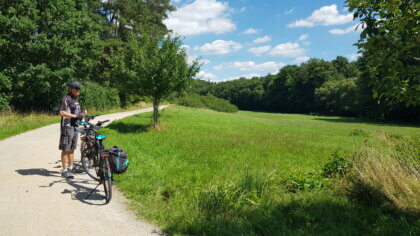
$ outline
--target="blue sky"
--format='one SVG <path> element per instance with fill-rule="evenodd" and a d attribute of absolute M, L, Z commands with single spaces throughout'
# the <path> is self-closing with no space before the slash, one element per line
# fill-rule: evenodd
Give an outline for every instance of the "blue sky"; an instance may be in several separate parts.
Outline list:
<path fill-rule="evenodd" d="M 337 55 L 345 56 L 353 61 L 357 56 L 357 47 L 353 45 L 359 39 L 361 26 L 356 30 L 357 22 L 353 21 L 352 15 L 345 6 L 344 0 L 256 0 L 171 0 L 172 3 L 178 10 L 170 13 L 168 19 L 164 22 L 175 34 L 183 36 L 184 46 L 188 53 L 190 59 L 199 58 L 204 63 L 198 76 L 199 78 L 212 81 L 222 81 L 235 79 L 241 77 L 265 76 L 270 73 L 274 74 L 285 65 L 292 64 L 299 64 L 313 57 L 329 60 L 334 59 Z"/>

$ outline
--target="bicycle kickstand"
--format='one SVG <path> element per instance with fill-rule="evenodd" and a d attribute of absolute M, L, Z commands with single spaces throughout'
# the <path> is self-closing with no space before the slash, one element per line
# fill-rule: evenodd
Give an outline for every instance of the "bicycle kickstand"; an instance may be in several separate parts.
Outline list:
<path fill-rule="evenodd" d="M 98 185 L 91 191 L 85 199 L 86 201 L 88 199 L 99 186 L 100 184 L 101 186 L 102 182 L 101 180 Z"/>

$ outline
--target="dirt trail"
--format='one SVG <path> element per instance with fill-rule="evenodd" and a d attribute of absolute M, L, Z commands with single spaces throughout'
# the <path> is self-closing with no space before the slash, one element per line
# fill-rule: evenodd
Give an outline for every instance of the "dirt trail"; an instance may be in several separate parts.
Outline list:
<path fill-rule="evenodd" d="M 98 184 L 85 174 L 75 174 L 75 179 L 67 181 L 61 177 L 60 151 L 58 150 L 59 130 L 59 124 L 54 124 L 31 131 L 0 141 L 0 235 L 146 235 L 156 235 L 161 233 L 157 227 L 149 223 L 138 220 L 134 214 L 126 208 L 124 196 L 114 187 L 113 198 L 108 205 L 104 205 L 102 185 L 88 200 L 84 200 L 87 194 Z M 151 108 L 112 114 L 97 117 L 94 121 L 107 119 L 114 120 L 140 113 L 151 111 Z M 80 161 L 80 152 L 78 149 L 75 153 L 75 159 Z"/>

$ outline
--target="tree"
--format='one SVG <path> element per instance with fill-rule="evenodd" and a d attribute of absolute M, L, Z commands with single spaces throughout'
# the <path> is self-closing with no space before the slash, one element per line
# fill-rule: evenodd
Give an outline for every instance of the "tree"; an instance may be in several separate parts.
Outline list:
<path fill-rule="evenodd" d="M 35 1 L 25 0 L 1 0 L 0 6 L 0 95 L 3 105 L 6 97 L 14 107 L 21 110 L 34 109 L 48 109 L 57 104 L 64 89 L 62 85 L 67 81 L 72 80 L 86 81 L 90 78 L 93 67 L 98 63 L 97 58 L 102 50 L 98 37 L 99 25 L 91 20 L 82 0 Z M 1 95 L 6 91 L 12 92 L 5 96 Z"/>
<path fill-rule="evenodd" d="M 114 76 L 125 82 L 121 83 L 127 92 L 134 94 L 139 94 L 152 97 L 154 114 L 153 115 L 153 124 L 155 127 L 158 123 L 158 108 L 161 101 L 167 98 L 174 93 L 182 93 L 192 81 L 194 76 L 198 73 L 200 65 L 196 59 L 190 66 L 187 62 L 187 54 L 181 47 L 181 42 L 179 38 L 172 38 L 169 36 L 161 40 L 157 41 L 148 37 L 139 38 L 138 41 L 132 41 L 124 51 L 118 56 L 121 58 L 116 58 L 116 64 L 114 72 Z"/>
<path fill-rule="evenodd" d="M 362 72 L 362 76 L 367 80 L 372 87 L 374 98 L 390 104 L 402 102 L 409 106 L 418 106 L 420 102 L 420 43 L 419 24 L 420 16 L 418 11 L 420 4 L 415 0 L 346 0 L 350 11 L 354 11 L 354 18 L 361 21 L 360 27 L 365 27 L 357 44 L 363 54 L 366 64 L 365 68 Z"/>

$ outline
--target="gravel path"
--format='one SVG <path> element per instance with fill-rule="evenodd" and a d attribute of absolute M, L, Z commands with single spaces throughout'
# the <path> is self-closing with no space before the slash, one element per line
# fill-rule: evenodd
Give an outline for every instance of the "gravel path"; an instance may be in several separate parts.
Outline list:
<path fill-rule="evenodd" d="M 76 174 L 74 179 L 68 181 L 62 178 L 60 172 L 61 168 L 60 153 L 58 149 L 59 133 L 59 124 L 54 124 L 31 131 L 0 141 L 0 235 L 157 235 L 162 233 L 155 225 L 136 219 L 136 215 L 127 209 L 124 196 L 114 186 L 113 197 L 110 203 L 105 206 L 103 186 L 87 200 L 83 199 L 98 184 L 85 174 Z M 108 119 L 114 120 L 140 113 L 151 111 L 151 108 L 100 116 L 93 121 Z M 76 161 L 80 160 L 80 151 L 76 150 L 75 155 Z"/>

